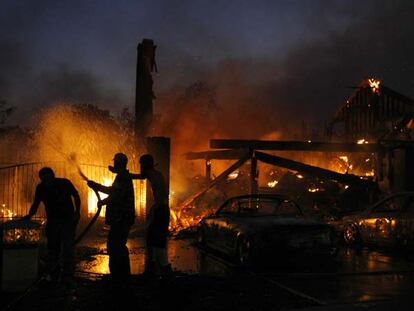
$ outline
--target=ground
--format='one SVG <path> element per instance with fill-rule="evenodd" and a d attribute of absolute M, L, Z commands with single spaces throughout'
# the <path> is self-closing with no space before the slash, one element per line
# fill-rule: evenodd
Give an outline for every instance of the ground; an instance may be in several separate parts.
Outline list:
<path fill-rule="evenodd" d="M 291 258 L 287 261 L 279 260 L 262 265 L 245 269 L 239 267 L 218 254 L 198 249 L 191 235 L 178 238 L 171 238 L 169 242 L 169 257 L 177 276 L 172 280 L 158 280 L 148 281 L 141 276 L 144 260 L 144 243 L 141 237 L 132 237 L 128 243 L 133 276 L 130 286 L 114 286 L 107 278 L 108 269 L 104 235 L 96 235 L 85 239 L 77 248 L 78 260 L 75 288 L 70 290 L 43 282 L 39 283 L 23 296 L 19 293 L 1 293 L 1 307 L 5 310 L 122 310 L 124 306 L 131 304 L 135 310 L 161 310 L 178 308 L 184 310 L 268 310 L 321 308 L 327 310 L 371 309 L 396 308 L 402 310 L 412 304 L 411 294 L 414 290 L 414 261 L 412 255 L 392 253 L 381 250 L 365 248 L 356 250 L 343 247 L 335 260 Z"/>

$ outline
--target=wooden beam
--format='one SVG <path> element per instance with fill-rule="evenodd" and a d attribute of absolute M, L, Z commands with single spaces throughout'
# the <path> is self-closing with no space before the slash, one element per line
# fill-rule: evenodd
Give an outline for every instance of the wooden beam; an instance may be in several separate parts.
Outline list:
<path fill-rule="evenodd" d="M 219 183 L 223 181 L 227 178 L 227 176 L 240 167 L 248 160 L 249 160 L 251 156 L 251 152 L 247 152 L 236 162 L 218 176 L 213 180 L 203 189 L 194 194 L 187 199 L 181 204 L 179 205 L 178 209 L 181 209 L 187 207 L 191 204 L 197 199 L 204 194 L 209 190 Z"/>
<path fill-rule="evenodd" d="M 279 141 L 257 140 L 245 140 L 223 139 L 212 139 L 210 142 L 210 148 L 215 149 L 226 149 L 230 148 L 239 149 L 274 150 L 285 151 L 313 151 L 336 152 L 377 152 L 383 149 L 380 144 L 372 143 L 365 144 L 349 143 L 336 143 L 304 141 Z"/>
<path fill-rule="evenodd" d="M 272 155 L 265 153 L 256 151 L 255 153 L 256 159 L 260 161 L 268 164 L 273 165 L 308 174 L 326 179 L 330 179 L 345 183 L 357 183 L 366 182 L 368 181 L 356 175 L 350 174 L 343 174 L 333 171 L 309 165 L 299 162 L 277 156 Z"/>
<path fill-rule="evenodd" d="M 201 159 L 210 160 L 232 160 L 239 159 L 249 151 L 245 149 L 231 149 L 229 150 L 216 150 L 212 151 L 194 152 L 189 152 L 185 154 L 186 159 L 189 160 L 197 160 Z"/>

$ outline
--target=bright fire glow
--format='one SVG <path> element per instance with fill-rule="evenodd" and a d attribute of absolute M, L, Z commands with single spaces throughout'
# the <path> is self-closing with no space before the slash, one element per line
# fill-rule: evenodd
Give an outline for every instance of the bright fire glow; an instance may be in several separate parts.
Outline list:
<path fill-rule="evenodd" d="M 371 78 L 372 79 L 368 79 L 368 81 L 369 85 L 372 90 L 372 92 L 377 93 L 379 93 L 380 84 L 380 80 L 378 80 Z"/>
<path fill-rule="evenodd" d="M 137 217 L 145 216 L 146 210 L 145 212 L 146 200 L 146 182 L 139 180 L 132 181 L 134 185 L 135 203 L 135 213 Z M 96 195 L 92 189 L 88 189 L 88 216 L 91 217 L 96 214 L 97 208 L 97 199 Z M 106 177 L 102 177 L 101 184 L 105 186 L 112 186 L 113 179 Z M 100 217 L 105 217 L 105 206 L 101 209 Z M 99 192 L 102 200 L 109 195 Z"/>
<path fill-rule="evenodd" d="M 368 144 L 368 141 L 366 139 L 362 138 L 362 139 L 357 140 L 357 144 Z"/>
<path fill-rule="evenodd" d="M 348 163 L 349 160 L 347 156 L 340 156 L 339 158 L 345 162 L 346 163 Z"/>
<path fill-rule="evenodd" d="M 322 191 L 318 188 L 309 188 L 308 191 L 312 193 Z"/>
<path fill-rule="evenodd" d="M 365 176 L 375 176 L 375 173 L 373 169 L 370 171 L 365 173 Z"/>
<path fill-rule="evenodd" d="M 5 219 L 10 220 L 15 216 L 18 214 L 12 212 L 12 211 L 7 208 L 6 209 L 6 204 L 2 204 L 1 207 L 2 207 L 0 211 L 0 218 L 1 218 Z"/>
<path fill-rule="evenodd" d="M 296 177 L 300 179 L 303 179 L 304 178 L 303 175 L 297 174 Z"/>
<path fill-rule="evenodd" d="M 238 171 L 234 171 L 234 172 L 228 175 L 228 180 L 232 180 L 236 179 L 239 175 L 239 172 Z"/>
<path fill-rule="evenodd" d="M 278 181 L 276 180 L 272 181 L 267 183 L 268 187 L 273 188 L 278 184 Z"/>
<path fill-rule="evenodd" d="M 96 213 L 97 209 L 97 204 L 98 200 L 96 195 L 94 191 L 93 190 L 89 188 L 88 191 L 88 216 L 92 216 Z M 111 186 L 112 182 L 112 180 L 108 178 L 104 177 L 102 180 L 102 185 L 107 186 Z M 101 209 L 100 217 L 104 217 L 105 215 L 105 206 Z M 99 192 L 101 199 L 105 199 L 109 195 Z"/>

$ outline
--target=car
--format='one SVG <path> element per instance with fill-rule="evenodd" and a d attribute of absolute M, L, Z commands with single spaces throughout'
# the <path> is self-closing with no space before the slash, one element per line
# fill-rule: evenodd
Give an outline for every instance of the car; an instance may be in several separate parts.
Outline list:
<path fill-rule="evenodd" d="M 392 194 L 381 200 L 365 210 L 356 214 L 343 217 L 340 230 L 343 232 L 343 239 L 347 244 L 352 246 L 368 244 L 379 246 L 392 247 L 405 247 L 414 246 L 414 192 L 402 192 Z"/>
<path fill-rule="evenodd" d="M 305 216 L 296 202 L 287 196 L 275 194 L 252 194 L 232 197 L 223 203 L 214 214 L 204 217 L 198 225 L 198 243 L 205 248 L 218 251 L 237 261 L 240 265 L 247 265 L 264 258 L 285 258 L 289 259 L 291 254 L 300 254 L 334 256 L 337 250 L 337 246 L 335 232 L 330 225 L 316 218 Z"/>

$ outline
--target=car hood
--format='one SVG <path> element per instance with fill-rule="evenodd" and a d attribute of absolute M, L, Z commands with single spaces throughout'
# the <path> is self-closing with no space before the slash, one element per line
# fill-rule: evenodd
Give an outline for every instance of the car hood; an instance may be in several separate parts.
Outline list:
<path fill-rule="evenodd" d="M 324 223 L 319 220 L 311 218 L 280 217 L 274 216 L 265 216 L 260 217 L 237 218 L 229 220 L 226 224 L 230 227 L 236 227 L 241 230 L 251 232 L 249 233 L 280 230 L 284 229 L 288 230 L 297 229 L 297 230 L 310 229 L 310 230 L 323 228 L 330 227 L 325 223 Z"/>

